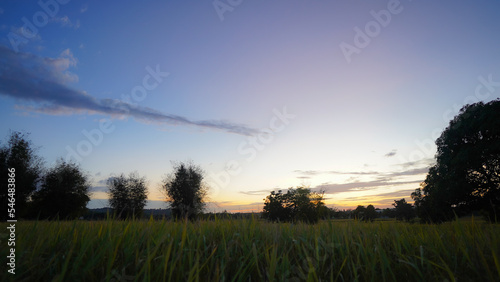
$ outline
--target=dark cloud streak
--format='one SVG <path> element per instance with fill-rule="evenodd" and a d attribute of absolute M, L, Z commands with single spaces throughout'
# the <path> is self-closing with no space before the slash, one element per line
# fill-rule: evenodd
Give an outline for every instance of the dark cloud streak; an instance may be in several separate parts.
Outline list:
<path fill-rule="evenodd" d="M 0 94 L 32 104 L 19 106 L 18 109 L 51 115 L 72 114 L 76 113 L 83 114 L 100 114 L 115 117 L 131 117 L 142 122 L 155 122 L 161 124 L 194 126 L 204 128 L 214 129 L 242 135 L 253 135 L 258 131 L 241 124 L 217 120 L 210 120 L 194 121 L 182 116 L 164 113 L 154 109 L 135 105 L 116 99 L 98 99 L 84 92 L 72 89 L 65 84 L 76 81 L 78 77 L 66 70 L 71 66 L 76 65 L 76 60 L 68 50 L 64 51 L 59 58 L 42 58 L 28 53 L 17 53 L 3 46 L 0 46 Z"/>

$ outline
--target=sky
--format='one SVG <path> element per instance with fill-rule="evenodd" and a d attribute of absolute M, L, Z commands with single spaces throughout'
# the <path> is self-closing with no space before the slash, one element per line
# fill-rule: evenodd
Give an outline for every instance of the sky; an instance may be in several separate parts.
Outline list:
<path fill-rule="evenodd" d="M 11 130 L 27 132 L 49 168 L 60 158 L 78 163 L 92 182 L 91 208 L 107 207 L 106 179 L 135 171 L 148 180 L 148 208 L 166 208 L 161 190 L 162 179 L 173 171 L 173 163 L 190 161 L 204 169 L 206 182 L 210 186 L 208 211 L 261 211 L 265 198 L 271 191 L 301 186 L 324 192 L 326 205 L 343 209 L 372 204 L 377 208 L 386 208 L 402 197 L 411 202 L 410 193 L 420 186 L 434 160 L 436 139 L 464 104 L 497 99 L 500 95 L 500 1 L 426 1 L 422 0 L 356 1 L 314 1 L 292 0 L 258 1 L 238 0 L 194 1 L 93 1 L 59 0 L 25 1 L 5 0 L 0 3 L 0 137 L 5 142 Z"/>

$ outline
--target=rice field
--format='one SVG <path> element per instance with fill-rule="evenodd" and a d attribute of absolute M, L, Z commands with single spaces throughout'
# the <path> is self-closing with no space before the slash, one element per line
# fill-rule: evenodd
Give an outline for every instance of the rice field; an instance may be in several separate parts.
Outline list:
<path fill-rule="evenodd" d="M 370 223 L 351 221 L 323 221 L 315 225 L 283 223 L 272 223 L 256 219 L 219 219 L 193 222 L 180 222 L 147 220 L 133 221 L 45 221 L 17 222 L 16 227 L 16 275 L 7 273 L 7 266 L 0 275 L 0 281 L 500 281 L 500 225 L 471 220 L 434 225 L 413 224 L 391 221 L 377 221 Z M 7 244 L 7 223 L 2 223 L 0 236 L 3 261 L 6 266 Z"/>

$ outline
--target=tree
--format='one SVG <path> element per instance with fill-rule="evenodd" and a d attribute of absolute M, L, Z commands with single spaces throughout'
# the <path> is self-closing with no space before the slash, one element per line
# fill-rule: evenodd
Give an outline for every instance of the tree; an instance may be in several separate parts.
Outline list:
<path fill-rule="evenodd" d="M 358 205 L 356 209 L 352 212 L 353 215 L 356 220 L 364 220 L 366 209 L 363 205 Z"/>
<path fill-rule="evenodd" d="M 90 199 L 90 183 L 87 176 L 81 170 L 79 166 L 73 163 L 68 163 L 60 159 L 53 168 L 49 169 L 42 179 L 41 188 L 36 191 L 32 197 L 32 206 L 33 214 L 43 218 L 54 218 L 58 217 L 64 219 L 76 218 L 82 215 L 87 211 L 86 206 Z"/>
<path fill-rule="evenodd" d="M 374 206 L 370 204 L 366 208 L 362 205 L 358 205 L 356 209 L 353 212 L 354 218 L 358 220 L 367 221 L 373 221 L 378 215 L 377 211 L 376 211 Z"/>
<path fill-rule="evenodd" d="M 204 203 L 207 195 L 208 187 L 204 182 L 204 171 L 198 166 L 196 166 L 191 163 L 184 164 L 183 162 L 174 164 L 174 172 L 163 179 L 163 187 L 167 200 L 170 204 L 173 217 L 177 219 L 187 219 L 192 220 L 203 211 L 205 205 Z"/>
<path fill-rule="evenodd" d="M 408 222 L 409 221 L 415 217 L 415 212 L 411 204 L 406 202 L 405 198 L 398 200 L 394 200 L 394 203 L 392 204 L 395 208 L 395 213 L 397 221 L 398 220 L 404 220 Z"/>
<path fill-rule="evenodd" d="M 291 209 L 292 203 L 292 198 L 289 190 L 286 194 L 283 194 L 281 190 L 274 192 L 276 191 L 271 191 L 270 195 L 266 197 L 264 206 L 262 214 L 262 217 L 271 221 L 279 221 L 286 222 L 291 221 L 293 217 Z"/>
<path fill-rule="evenodd" d="M 28 137 L 29 134 L 13 131 L 7 143 L 0 147 L 0 198 L 1 206 L 5 207 L 1 214 L 2 220 L 7 219 L 8 183 L 8 169 L 15 169 L 14 185 L 15 183 L 15 213 L 16 217 L 28 216 L 28 203 L 32 194 L 37 188 L 40 181 L 43 170 L 43 160 L 36 154 L 36 150 Z"/>
<path fill-rule="evenodd" d="M 397 217 L 396 216 L 395 213 L 395 209 L 393 208 L 387 208 L 382 211 L 382 217 L 393 218 Z"/>
<path fill-rule="evenodd" d="M 364 220 L 367 221 L 374 221 L 376 217 L 377 219 L 378 214 L 374 206 L 370 204 L 366 207 Z"/>
<path fill-rule="evenodd" d="M 436 163 L 430 170 L 425 180 L 421 185 L 412 195 L 420 217 L 425 221 L 440 222 L 478 210 L 485 210 L 491 220 L 497 220 L 500 215 L 500 99 L 485 103 L 481 102 L 464 106 L 436 141 L 437 148 Z"/>
<path fill-rule="evenodd" d="M 262 217 L 272 221 L 280 221 L 284 222 L 291 221 L 302 221 L 310 223 L 314 223 L 318 222 L 320 218 L 325 216 L 328 210 L 323 201 L 323 194 L 312 192 L 309 188 L 299 187 L 295 189 L 292 188 L 288 189 L 286 195 L 280 190 L 276 192 L 272 191 L 270 195 L 266 197 L 263 210 Z"/>
<path fill-rule="evenodd" d="M 109 201 L 111 207 L 114 211 L 117 217 L 124 219 L 124 218 L 137 217 L 141 216 L 147 201 L 147 190 L 145 177 L 140 177 L 137 172 L 129 174 L 128 178 L 123 174 L 117 177 L 110 177 L 107 182 L 108 187 Z"/>

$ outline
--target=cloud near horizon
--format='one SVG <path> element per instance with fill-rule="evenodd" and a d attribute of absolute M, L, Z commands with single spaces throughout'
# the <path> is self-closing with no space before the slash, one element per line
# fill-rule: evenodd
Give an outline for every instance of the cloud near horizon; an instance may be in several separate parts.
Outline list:
<path fill-rule="evenodd" d="M 292 172 L 300 174 L 299 178 L 303 177 L 307 177 L 324 174 L 343 175 L 353 175 L 370 176 L 374 178 L 373 180 L 365 181 L 359 181 L 356 177 L 352 177 L 344 183 L 325 183 L 309 188 L 315 192 L 325 192 L 325 194 L 334 194 L 344 192 L 349 192 L 375 189 L 381 187 L 421 183 L 424 180 L 402 180 L 397 178 L 426 174 L 428 171 L 428 167 L 422 168 L 408 169 L 401 171 L 387 173 L 374 171 L 366 172 L 354 172 L 350 171 L 344 172 L 340 171 L 300 170 L 295 170 Z M 250 191 L 240 191 L 240 193 L 247 195 L 264 195 L 268 194 L 272 191 L 283 190 L 284 192 L 288 188 L 275 188 L 271 189 L 266 189 Z"/>
<path fill-rule="evenodd" d="M 16 108 L 21 110 L 51 115 L 96 114 L 106 115 L 115 118 L 132 117 L 138 121 L 146 123 L 154 123 L 172 125 L 181 125 L 220 130 L 231 133 L 249 136 L 257 133 L 257 130 L 241 124 L 218 120 L 210 120 L 194 121 L 185 117 L 161 112 L 152 108 L 139 106 L 116 99 L 98 99 L 83 91 L 71 89 L 66 83 L 78 82 L 78 76 L 67 70 L 71 67 L 76 66 L 77 62 L 69 48 L 62 52 L 58 58 L 46 58 L 27 53 L 15 52 L 4 46 L 0 46 L 0 94 L 9 97 L 22 101 L 29 104 L 19 105 Z"/>
<path fill-rule="evenodd" d="M 297 173 L 302 175 L 298 177 L 306 177 L 324 174 L 343 175 L 352 175 L 375 176 L 383 176 L 387 177 L 406 176 L 422 174 L 427 173 L 429 168 L 427 167 L 422 168 L 408 169 L 402 171 L 386 173 L 374 171 L 363 172 L 349 171 L 332 171 L 310 170 L 295 170 L 292 172 Z"/>

